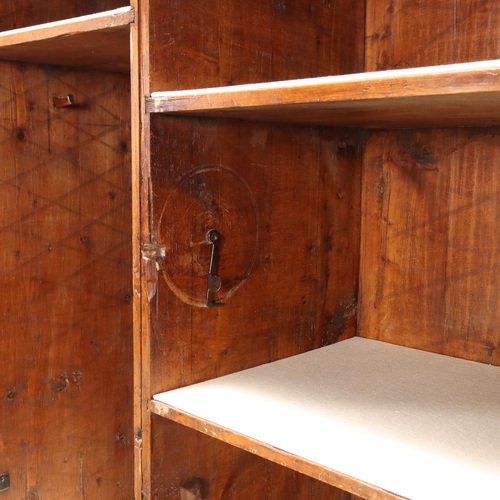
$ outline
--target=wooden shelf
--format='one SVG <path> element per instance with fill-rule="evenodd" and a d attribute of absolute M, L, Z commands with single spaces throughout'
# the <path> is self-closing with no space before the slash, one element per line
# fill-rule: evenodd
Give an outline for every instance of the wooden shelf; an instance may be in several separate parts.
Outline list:
<path fill-rule="evenodd" d="M 489 498 L 494 491 L 500 491 L 500 368 L 356 337 L 327 347 L 209 381 L 156 395 L 150 405 L 150 411 L 354 493 L 392 497 L 427 498 Z"/>
<path fill-rule="evenodd" d="M 152 93 L 147 100 L 148 112 L 254 120 L 377 128 L 476 125 L 486 126 L 500 123 L 500 60 L 468 63 L 307 79 L 204 89 Z"/>
<path fill-rule="evenodd" d="M 130 64 L 130 50 L 129 25 L 134 19 L 134 10 L 130 7 L 124 7 L 113 10 L 99 13 L 0 33 L 0 60 L 4 60 L 53 65 L 82 67 L 120 72 L 129 72 Z"/>

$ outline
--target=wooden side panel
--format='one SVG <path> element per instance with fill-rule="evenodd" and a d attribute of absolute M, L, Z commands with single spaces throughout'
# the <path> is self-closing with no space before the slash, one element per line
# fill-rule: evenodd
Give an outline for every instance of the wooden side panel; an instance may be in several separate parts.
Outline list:
<path fill-rule="evenodd" d="M 157 430 L 153 444 L 153 464 L 159 464 L 168 452 L 168 463 L 160 468 L 154 465 L 152 499 L 210 500 L 245 499 L 273 500 L 280 499 L 309 500 L 354 500 L 356 497 L 318 481 L 214 439 L 157 416 L 153 416 L 153 426 Z"/>
<path fill-rule="evenodd" d="M 172 118 L 159 115 L 153 118 L 152 129 L 152 217 L 153 239 L 166 247 L 166 257 L 161 266 L 157 285 L 152 279 L 149 288 L 153 330 L 151 346 L 151 380 L 153 393 L 211 378 L 295 354 L 354 335 L 355 331 L 358 262 L 361 135 L 357 133 L 285 126 Z M 225 303 L 224 307 L 205 308 L 207 279 L 211 249 L 206 240 L 207 230 L 217 228 L 221 234 L 219 273 L 223 286 L 215 297 Z"/>
<path fill-rule="evenodd" d="M 256 0 L 250 4 L 243 0 L 150 0 L 150 45 L 151 91 L 228 85 L 356 72 L 363 70 L 364 30 L 364 0 Z"/>
<path fill-rule="evenodd" d="M 129 105 L 130 91 L 127 77 L 105 74 L 47 70 L 34 67 L 2 63 L 0 73 L 0 228 L 1 235 L 0 262 L 0 472 L 10 472 L 11 488 L 1 496 L 7 500 L 44 498 L 85 499 L 105 498 L 130 499 L 132 495 L 133 461 L 132 404 L 132 340 L 131 315 Z M 52 97 L 74 94 L 76 107 L 53 108 Z"/>
<path fill-rule="evenodd" d="M 499 185 L 500 138 L 498 129 L 458 129 L 448 130 L 374 133 L 367 144 L 363 176 L 362 243 L 360 315 L 360 335 L 430 351 L 500 365 L 500 287 L 498 235 L 500 231 Z"/>
<path fill-rule="evenodd" d="M 129 5 L 131 3 L 126 0 L 22 0 L 3 0 L 0 4 L 0 31 L 2 31 L 74 17 L 85 15 Z"/>
<path fill-rule="evenodd" d="M 496 59 L 500 57 L 500 3 L 496 0 L 461 0 L 447 1 L 425 0 L 368 0 L 366 20 L 366 70 L 370 71 L 463 62 L 487 59 Z"/>

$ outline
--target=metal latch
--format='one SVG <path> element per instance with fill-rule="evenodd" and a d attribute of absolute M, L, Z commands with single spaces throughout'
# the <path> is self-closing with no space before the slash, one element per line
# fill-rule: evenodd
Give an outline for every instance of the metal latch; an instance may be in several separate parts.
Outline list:
<path fill-rule="evenodd" d="M 166 258 L 166 246 L 155 243 L 145 243 L 142 247 L 141 254 L 143 259 L 149 261 L 154 261 L 156 265 L 157 269 L 159 269 L 159 263 Z"/>
<path fill-rule="evenodd" d="M 219 261 L 219 252 L 221 236 L 219 232 L 215 229 L 212 229 L 207 232 L 207 241 L 211 246 L 211 254 L 208 274 L 207 281 L 206 302 L 207 307 L 215 307 L 222 306 L 224 303 L 215 301 L 215 293 L 219 291 L 221 288 L 222 283 L 220 278 L 217 274 Z"/>
<path fill-rule="evenodd" d="M 8 472 L 3 472 L 5 473 L 0 473 L 0 492 L 2 492 L 8 490 L 10 487 L 10 477 Z"/>

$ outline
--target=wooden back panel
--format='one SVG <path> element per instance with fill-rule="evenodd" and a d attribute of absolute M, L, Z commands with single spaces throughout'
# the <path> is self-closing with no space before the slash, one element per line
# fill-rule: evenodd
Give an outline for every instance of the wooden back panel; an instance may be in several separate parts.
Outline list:
<path fill-rule="evenodd" d="M 3 0 L 0 3 L 0 31 L 9 30 L 74 17 L 90 14 L 129 5 L 131 3 L 126 0 L 18 0 Z"/>
<path fill-rule="evenodd" d="M 366 70 L 371 71 L 422 66 L 447 64 L 486 59 L 496 59 L 500 57 L 500 8 L 497 0 L 467 0 L 447 1 L 425 0 L 368 0 L 366 16 Z"/>
<path fill-rule="evenodd" d="M 363 135 L 351 132 L 275 125 L 172 118 L 158 115 L 152 121 L 152 201 L 151 220 L 153 240 L 166 247 L 166 259 L 161 263 L 157 281 L 154 277 L 148 285 L 152 325 L 150 374 L 152 393 L 190 384 L 292 355 L 351 336 L 355 334 L 359 239 L 360 167 Z M 217 228 L 222 234 L 219 269 L 223 287 L 216 297 L 226 303 L 223 307 L 207 308 L 205 302 L 211 248 L 206 241 L 207 230 Z"/>
<path fill-rule="evenodd" d="M 218 86 L 358 72 L 363 70 L 364 30 L 364 0 L 313 0 L 256 0 L 249 3 L 244 0 L 202 0 L 196 1 L 176 0 L 150 0 L 150 35 L 151 39 L 150 56 L 150 79 L 151 91 Z"/>
<path fill-rule="evenodd" d="M 376 132 L 368 141 L 364 159 L 359 333 L 363 336 L 493 364 L 500 364 L 500 303 L 498 269 L 499 264 L 497 239 L 500 208 L 498 201 L 498 129 L 451 129 L 438 131 Z M 500 57 L 500 11 L 497 1 L 462 0 L 458 2 L 404 1 L 398 2 L 369 2 L 367 9 L 367 32 L 366 63 L 368 70 L 459 62 Z"/>
<path fill-rule="evenodd" d="M 360 335 L 367 337 L 493 364 L 500 364 L 500 285 L 498 241 L 500 223 L 499 184 L 500 138 L 498 129 L 442 130 L 374 133 L 369 140 L 365 156 L 363 182 L 360 315 Z"/>
<path fill-rule="evenodd" d="M 11 488 L 0 495 L 7 500 L 34 498 L 94 499 L 99 498 L 130 499 L 132 495 L 133 459 L 132 406 L 132 357 L 130 233 L 130 90 L 127 76 L 46 69 L 2 62 L 0 70 L 0 229 L 2 236 L 0 257 L 0 472 L 10 472 Z M 75 108 L 53 108 L 52 97 L 74 94 Z"/>

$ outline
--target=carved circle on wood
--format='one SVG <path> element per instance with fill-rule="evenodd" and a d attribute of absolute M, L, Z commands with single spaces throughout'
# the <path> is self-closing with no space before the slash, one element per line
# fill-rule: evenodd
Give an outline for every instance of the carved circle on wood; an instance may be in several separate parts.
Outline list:
<path fill-rule="evenodd" d="M 162 208 L 158 224 L 158 241 L 166 248 L 166 257 L 161 266 L 161 273 L 170 290 L 184 303 L 197 307 L 206 307 L 206 294 L 211 248 L 207 241 L 207 232 L 211 229 L 217 229 L 221 235 L 218 275 L 221 279 L 222 285 L 216 296 L 217 301 L 227 302 L 251 275 L 257 257 L 259 238 L 259 218 L 257 202 L 248 184 L 239 173 L 229 167 L 217 165 L 202 165 L 193 168 L 185 174 L 169 189 Z"/>

